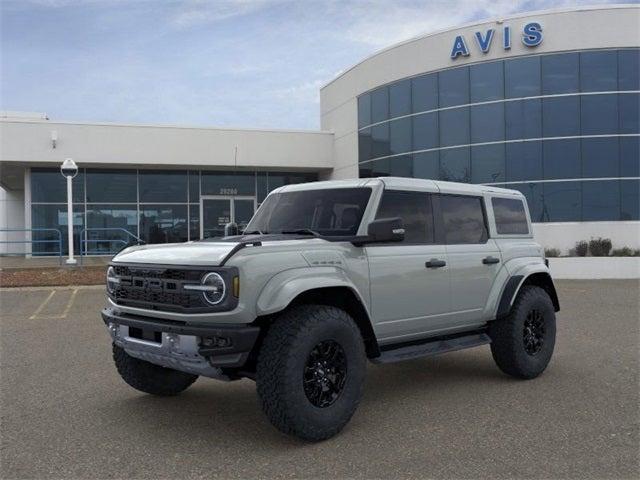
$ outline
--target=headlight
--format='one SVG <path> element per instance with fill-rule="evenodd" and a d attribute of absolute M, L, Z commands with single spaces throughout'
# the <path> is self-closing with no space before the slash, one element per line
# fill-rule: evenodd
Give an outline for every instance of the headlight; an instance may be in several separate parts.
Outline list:
<path fill-rule="evenodd" d="M 120 281 L 120 280 L 116 275 L 116 274 L 115 270 L 113 266 L 109 266 L 108 270 L 107 271 L 107 279 L 106 284 L 107 290 L 109 294 L 114 294 L 115 292 L 116 286 Z"/>
<path fill-rule="evenodd" d="M 184 290 L 189 290 L 200 291 L 207 302 L 212 305 L 217 305 L 224 299 L 226 291 L 226 286 L 224 280 L 218 273 L 210 272 L 203 277 L 200 285 L 184 285 Z"/>

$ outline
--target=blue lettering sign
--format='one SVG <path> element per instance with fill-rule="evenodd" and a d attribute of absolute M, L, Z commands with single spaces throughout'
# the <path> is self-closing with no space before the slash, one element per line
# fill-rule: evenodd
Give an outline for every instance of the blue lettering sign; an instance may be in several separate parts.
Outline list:
<path fill-rule="evenodd" d="M 522 41 L 525 46 L 532 47 L 539 45 L 542 41 L 542 28 L 540 24 L 536 22 L 532 22 L 525 25 L 523 30 L 523 34 Z"/>
<path fill-rule="evenodd" d="M 453 48 L 451 54 L 451 58 L 454 59 L 461 55 L 464 56 L 469 56 L 469 52 L 463 36 L 461 34 L 455 38 Z"/>
<path fill-rule="evenodd" d="M 511 30 L 509 26 L 505 26 L 503 30 L 503 46 L 504 50 L 509 50 L 511 47 Z"/>
<path fill-rule="evenodd" d="M 483 37 L 481 32 L 476 32 L 475 35 L 478 44 L 480 48 L 483 53 L 487 53 L 489 51 L 490 47 L 494 34 L 494 29 L 488 29 L 484 38 Z"/>

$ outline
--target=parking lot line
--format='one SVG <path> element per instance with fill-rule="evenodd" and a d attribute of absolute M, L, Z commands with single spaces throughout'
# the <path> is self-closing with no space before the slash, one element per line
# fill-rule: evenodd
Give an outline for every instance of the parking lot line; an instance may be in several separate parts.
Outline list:
<path fill-rule="evenodd" d="M 52 290 L 50 293 L 40 305 L 36 310 L 29 318 L 31 320 L 36 319 L 54 295 L 56 292 L 56 290 Z"/>

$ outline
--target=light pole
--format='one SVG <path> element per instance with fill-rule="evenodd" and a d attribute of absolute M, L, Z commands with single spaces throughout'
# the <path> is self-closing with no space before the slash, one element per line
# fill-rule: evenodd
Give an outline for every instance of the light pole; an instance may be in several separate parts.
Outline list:
<path fill-rule="evenodd" d="M 71 265 L 75 265 L 77 262 L 74 257 L 73 232 L 73 207 L 72 184 L 72 179 L 78 174 L 78 168 L 72 158 L 66 158 L 60 167 L 62 175 L 66 178 L 67 184 L 67 208 L 68 230 L 68 243 L 69 255 L 66 264 Z"/>

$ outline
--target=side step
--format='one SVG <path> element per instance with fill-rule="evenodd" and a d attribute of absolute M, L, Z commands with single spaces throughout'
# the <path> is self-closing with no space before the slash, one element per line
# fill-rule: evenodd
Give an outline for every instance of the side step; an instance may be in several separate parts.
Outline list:
<path fill-rule="evenodd" d="M 379 357 L 372 359 L 373 363 L 390 363 L 422 357 L 431 356 L 443 353 L 455 351 L 470 348 L 487 344 L 491 342 L 490 337 L 485 333 L 475 333 L 457 336 L 439 337 L 428 339 L 421 343 L 402 346 L 390 346 L 388 350 L 383 350 Z"/>

